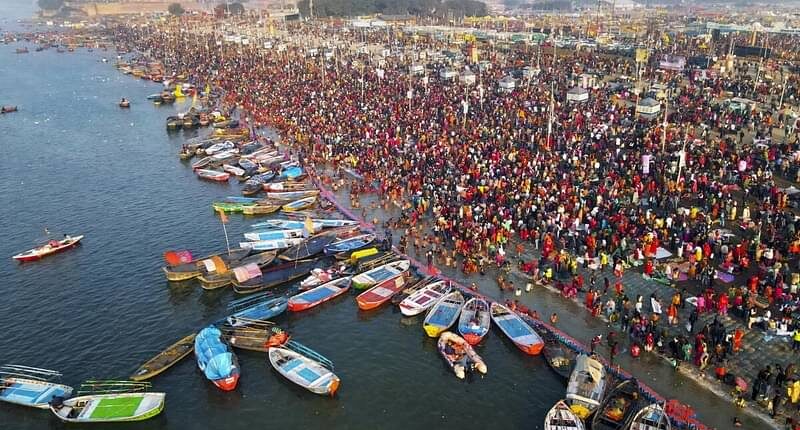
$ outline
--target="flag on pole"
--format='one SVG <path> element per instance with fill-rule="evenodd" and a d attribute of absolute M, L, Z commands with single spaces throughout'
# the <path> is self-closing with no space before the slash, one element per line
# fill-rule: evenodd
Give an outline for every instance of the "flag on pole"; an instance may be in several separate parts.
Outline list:
<path fill-rule="evenodd" d="M 227 224 L 229 220 L 227 216 L 223 210 L 219 209 L 217 209 L 217 211 L 223 224 Z"/>
<path fill-rule="evenodd" d="M 313 222 L 310 216 L 306 216 L 304 223 L 303 234 L 304 237 L 306 238 L 310 236 L 314 233 L 314 227 Z"/>

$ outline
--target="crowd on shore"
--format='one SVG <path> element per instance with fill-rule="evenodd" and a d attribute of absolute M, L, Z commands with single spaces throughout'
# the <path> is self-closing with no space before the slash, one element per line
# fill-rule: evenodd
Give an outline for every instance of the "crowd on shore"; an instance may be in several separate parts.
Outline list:
<path fill-rule="evenodd" d="M 354 201 L 360 193 L 377 192 L 385 203 L 402 207 L 400 247 L 412 246 L 432 260 L 459 267 L 467 274 L 482 272 L 489 265 L 518 267 L 534 282 L 553 284 L 568 298 L 582 291 L 588 311 L 608 317 L 631 342 L 630 352 L 658 349 L 679 362 L 714 368 L 718 377 L 735 384 L 734 369 L 725 369 L 726 358 L 742 350 L 745 330 L 762 330 L 776 336 L 789 336 L 795 350 L 800 348 L 799 289 L 800 224 L 795 214 L 797 192 L 787 186 L 800 180 L 800 149 L 793 117 L 779 109 L 794 101 L 798 80 L 789 72 L 784 84 L 755 84 L 743 62 L 732 73 L 700 80 L 684 73 L 645 71 L 645 80 L 660 77 L 669 90 L 669 126 L 664 130 L 661 116 L 648 120 L 625 100 L 638 100 L 631 90 L 611 91 L 605 83 L 634 73 L 634 65 L 625 59 L 580 52 L 487 52 L 492 67 L 481 71 L 476 86 L 438 77 L 443 64 L 433 64 L 427 80 L 409 74 L 409 58 L 379 58 L 356 51 L 338 51 L 331 59 L 311 55 L 300 45 L 290 45 L 280 52 L 245 46 L 217 45 L 214 35 L 157 31 L 147 27 L 119 26 L 113 31 L 118 44 L 162 62 L 168 72 L 184 75 L 198 86 L 210 84 L 225 91 L 227 103 L 239 106 L 252 123 L 279 129 L 308 161 L 358 173 L 364 180 L 353 183 Z M 792 363 L 766 366 L 750 384 L 752 400 L 772 399 L 772 412 L 794 413 L 800 403 L 800 376 Z M 628 270 L 641 271 L 646 277 L 675 286 L 673 297 L 630 297 L 621 277 Z M 537 58 L 541 70 L 532 78 L 519 78 L 513 91 L 499 89 L 496 82 Z M 599 83 L 585 103 L 567 102 L 567 90 L 582 84 L 581 73 L 592 73 Z M 742 320 L 747 329 L 727 330 L 720 320 L 730 317 Z M 758 102 L 734 109 L 724 99 L 743 96 Z M 306 25 L 294 30 L 324 38 L 326 30 Z M 700 314 L 718 313 L 712 325 L 697 326 Z M 667 336 L 668 326 L 686 326 L 685 336 Z M 535 248 L 538 259 L 521 259 L 522 249 Z M 688 321 L 679 320 L 679 309 L 694 308 Z M 613 359 L 619 339 L 607 339 Z M 501 286 L 514 290 L 514 285 L 501 278 Z M 427 42 L 416 41 L 418 50 Z"/>

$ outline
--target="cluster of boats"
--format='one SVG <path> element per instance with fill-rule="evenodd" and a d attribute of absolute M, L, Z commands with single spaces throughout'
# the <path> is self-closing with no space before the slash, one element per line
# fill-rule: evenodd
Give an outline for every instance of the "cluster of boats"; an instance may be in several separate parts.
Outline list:
<path fill-rule="evenodd" d="M 565 399 L 556 403 L 547 414 L 544 424 L 545 430 L 583 430 L 587 428 L 594 430 L 671 430 L 672 424 L 662 404 L 646 401 L 635 378 L 614 379 L 606 371 L 604 365 L 593 356 L 578 354 L 554 339 L 548 339 L 544 352 L 545 358 L 552 369 L 567 380 L 567 385 Z"/>

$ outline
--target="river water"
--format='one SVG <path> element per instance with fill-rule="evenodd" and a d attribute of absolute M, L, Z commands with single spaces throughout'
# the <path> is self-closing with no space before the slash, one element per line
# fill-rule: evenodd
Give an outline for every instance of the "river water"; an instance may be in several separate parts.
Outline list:
<path fill-rule="evenodd" d="M 14 45 L 0 45 L 0 104 L 17 104 L 21 111 L 0 117 L 0 195 L 6 204 L 0 205 L 0 278 L 5 281 L 0 310 L 0 362 L 58 369 L 73 386 L 87 379 L 125 378 L 142 362 L 176 340 L 225 315 L 226 303 L 235 298 L 232 290 L 205 292 L 195 284 L 167 284 L 160 269 L 164 250 L 186 248 L 199 255 L 225 248 L 221 225 L 210 208 L 211 200 L 238 193 L 238 185 L 200 182 L 175 154 L 189 133 L 167 134 L 163 119 L 183 106 L 155 107 L 144 99 L 161 86 L 122 75 L 111 66 L 115 58 L 112 52 L 57 53 L 54 49 L 17 56 Z M 359 312 L 351 295 L 300 315 L 284 315 L 276 320 L 298 340 L 332 359 L 343 384 L 334 400 L 299 390 L 272 370 L 263 354 L 238 351 L 243 374 L 237 391 L 223 394 L 202 376 L 191 357 L 153 380 L 155 390 L 167 392 L 167 408 L 158 418 L 124 428 L 161 429 L 196 428 L 246 429 L 256 424 L 288 428 L 389 429 L 413 427 L 538 429 L 547 410 L 563 395 L 565 384 L 537 357 L 526 357 L 494 330 L 478 350 L 490 368 L 487 377 L 458 381 L 436 353 L 435 343 L 424 335 L 420 319 L 405 319 L 392 307 L 368 313 Z M 662 366 L 652 357 L 631 365 L 638 377 L 666 395 L 693 404 L 705 422 L 726 429 L 735 410 Z M 9 258 L 43 238 L 45 227 L 53 233 L 86 234 L 83 246 L 37 263 L 20 265 Z M 587 338 L 603 325 L 551 293 L 527 299 L 543 316 L 557 310 L 562 316 L 561 328 Z M 48 412 L 0 404 L 0 429 L 63 428 L 62 424 Z M 232 215 L 228 228 L 232 241 L 237 241 L 251 220 Z M 118 109 L 117 102 L 122 96 L 132 100 L 132 109 Z M 497 288 L 484 280 L 481 290 L 496 296 Z"/>

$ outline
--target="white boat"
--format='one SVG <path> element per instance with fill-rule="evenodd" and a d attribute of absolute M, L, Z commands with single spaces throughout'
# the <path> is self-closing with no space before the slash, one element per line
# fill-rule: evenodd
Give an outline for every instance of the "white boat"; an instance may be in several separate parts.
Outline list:
<path fill-rule="evenodd" d="M 302 354 L 286 348 L 274 347 L 268 350 L 269 361 L 276 370 L 292 382 L 316 394 L 327 395 L 333 396 L 337 390 L 340 383 L 339 378 L 330 370 L 318 362 Z"/>
<path fill-rule="evenodd" d="M 403 272 L 407 271 L 410 266 L 409 260 L 400 260 L 391 262 L 365 272 L 359 274 L 353 277 L 352 283 L 354 288 L 359 289 L 366 289 L 373 286 L 378 283 L 394 277 Z"/>
<path fill-rule="evenodd" d="M 605 368 L 602 363 L 586 355 L 582 354 L 577 357 L 575 367 L 568 382 L 566 393 L 566 402 L 575 415 L 584 420 L 590 416 L 600 405 L 603 399 L 606 389 L 607 381 Z"/>
<path fill-rule="evenodd" d="M 414 316 L 423 313 L 434 305 L 437 301 L 450 292 L 452 288 L 448 282 L 444 281 L 436 281 L 425 286 L 404 299 L 399 305 L 402 314 L 406 316 Z"/>
<path fill-rule="evenodd" d="M 65 422 L 82 423 L 116 422 L 139 421 L 154 417 L 164 409 L 165 393 L 134 393 L 99 394 L 82 396 L 66 399 L 61 402 L 53 401 L 50 406 L 51 411 L 60 419 Z"/>
<path fill-rule="evenodd" d="M 210 157 L 213 158 L 211 159 L 220 161 L 221 160 L 225 160 L 231 158 L 235 156 L 239 153 L 239 149 L 231 149 L 229 150 L 223 151 L 215 154 Z"/>
<path fill-rule="evenodd" d="M 55 397 L 70 397 L 74 388 L 64 385 L 52 382 L 61 377 L 60 373 L 52 370 L 16 365 L 6 365 L 0 368 L 0 401 L 42 409 L 48 409 L 50 401 Z"/>
<path fill-rule="evenodd" d="M 569 407 L 565 404 L 563 400 L 560 400 L 552 407 L 545 417 L 544 426 L 544 430 L 584 430 L 585 428 L 583 421 L 575 415 Z"/>
<path fill-rule="evenodd" d="M 281 239 L 303 238 L 303 229 L 287 229 L 285 230 L 275 230 L 263 231 L 249 232 L 244 234 L 245 239 L 252 241 L 257 241 Z"/>
<path fill-rule="evenodd" d="M 222 167 L 224 171 L 229 173 L 235 176 L 241 176 L 245 174 L 246 172 L 245 170 L 239 167 L 228 164 L 223 164 Z"/>
<path fill-rule="evenodd" d="M 210 146 L 204 150 L 206 155 L 212 155 L 216 153 L 232 149 L 236 146 L 232 141 L 224 141 L 226 142 L 217 143 Z"/>
<path fill-rule="evenodd" d="M 672 430 L 671 421 L 660 404 L 653 403 L 639 410 L 634 416 L 628 429 L 629 430 Z"/>
<path fill-rule="evenodd" d="M 247 249 L 257 251 L 263 251 L 285 249 L 302 243 L 305 239 L 301 238 L 294 238 L 290 239 L 260 240 L 259 241 L 245 242 L 240 242 L 239 246 L 243 249 Z"/>

